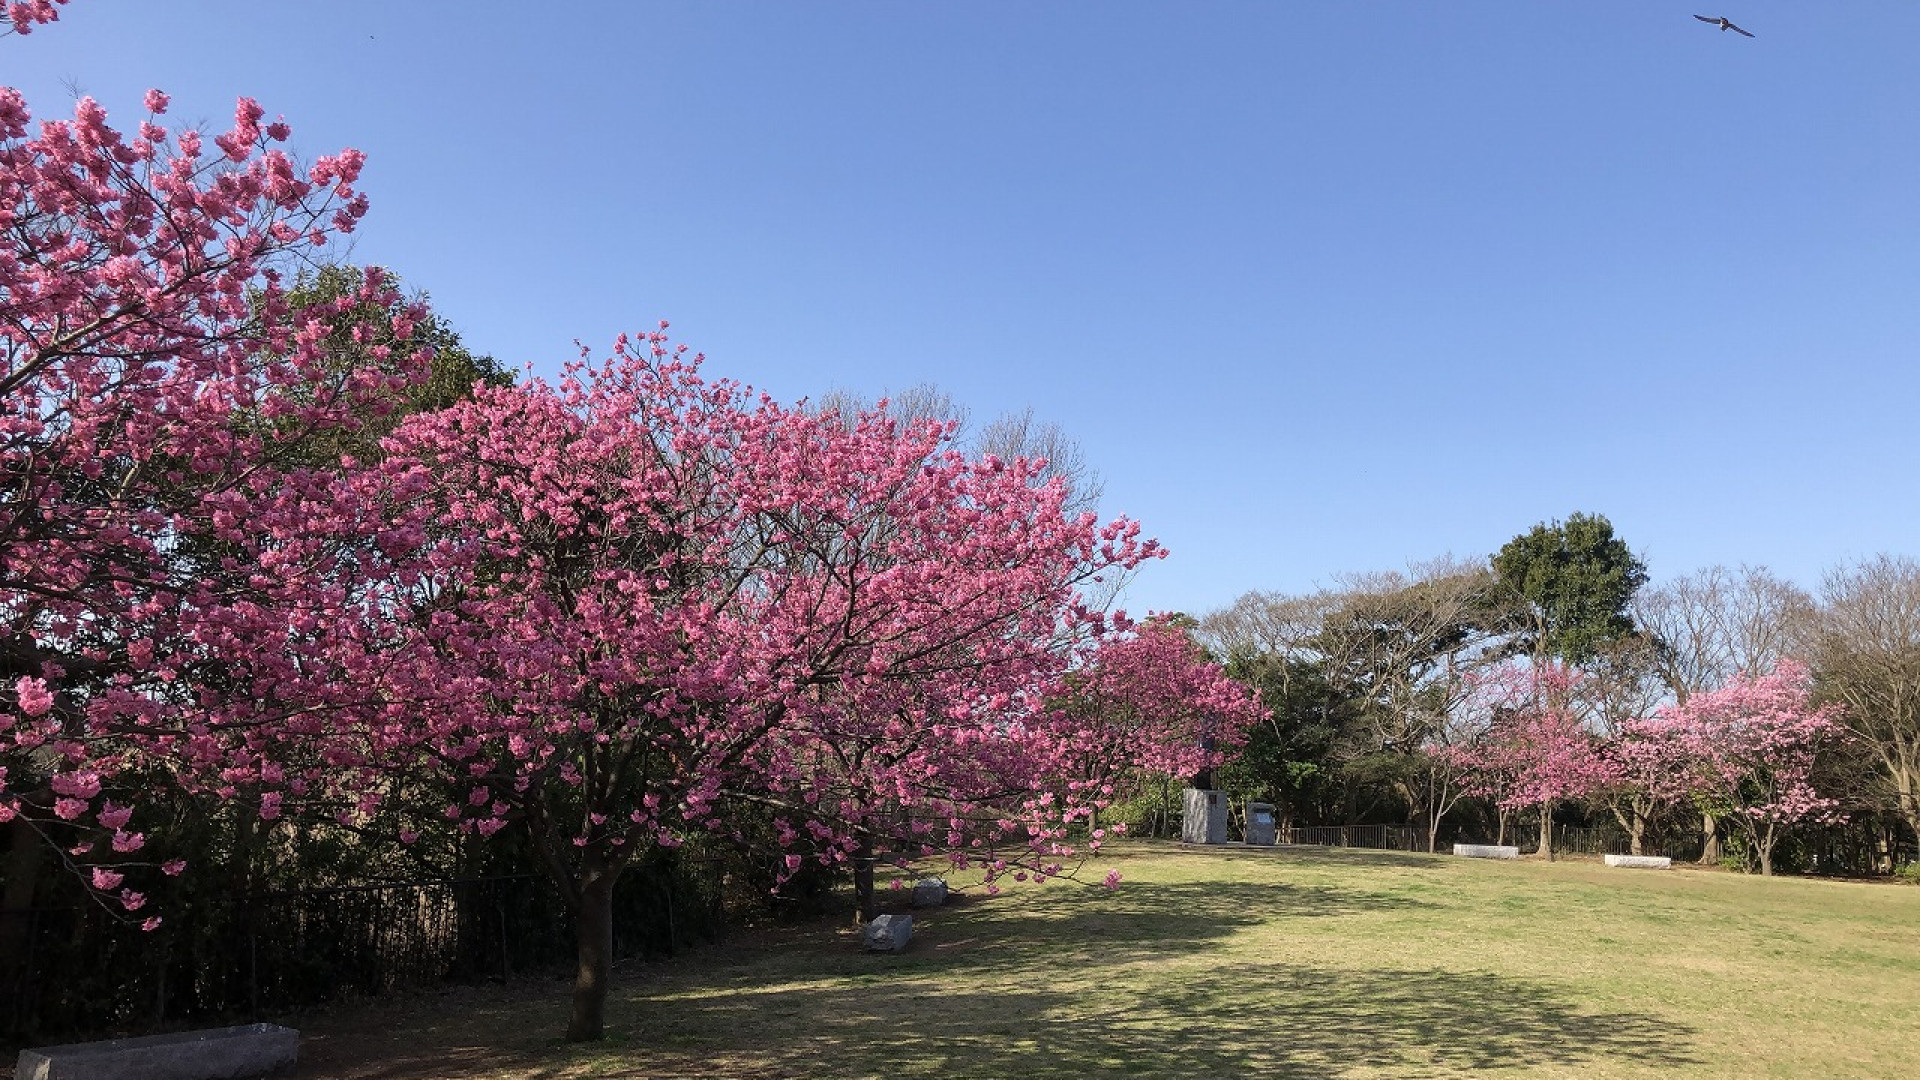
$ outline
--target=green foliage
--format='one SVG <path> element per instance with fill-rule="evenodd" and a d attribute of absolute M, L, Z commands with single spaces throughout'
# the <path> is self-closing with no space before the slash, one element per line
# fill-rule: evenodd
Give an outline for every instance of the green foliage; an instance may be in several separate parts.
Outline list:
<path fill-rule="evenodd" d="M 1292 659 L 1268 656 L 1229 660 L 1227 674 L 1255 688 L 1271 714 L 1270 721 L 1255 728 L 1241 752 L 1215 772 L 1215 783 L 1237 801 L 1252 800 L 1273 803 L 1283 817 L 1317 821 L 1338 817 L 1349 799 L 1347 763 L 1353 728 L 1364 703 L 1330 685 L 1318 667 Z"/>
<path fill-rule="evenodd" d="M 1182 785 L 1172 778 L 1158 777 L 1141 784 L 1130 798 L 1117 801 L 1104 812 L 1102 820 L 1109 824 L 1125 823 L 1127 835 L 1134 837 L 1176 838 L 1180 835 L 1183 810 L 1181 797 Z M 1223 773 L 1216 771 L 1215 783 L 1223 783 Z"/>
<path fill-rule="evenodd" d="M 308 435 L 297 457 L 314 467 L 331 468 L 343 454 L 371 462 L 380 456 L 378 442 L 408 415 L 440 409 L 470 397 L 475 383 L 502 387 L 514 383 L 514 374 L 490 356 L 475 354 L 465 347 L 458 333 L 442 318 L 428 309 L 425 317 L 414 324 L 409 349 L 430 349 L 432 358 L 428 377 L 399 392 L 381 407 L 362 411 L 358 431 L 334 430 Z M 401 357 L 377 358 L 370 343 L 353 340 L 349 330 L 355 323 L 369 320 L 390 322 L 406 313 L 404 304 L 383 312 L 353 310 L 340 320 L 328 343 L 327 354 L 341 358 L 341 367 L 396 369 Z M 295 312 L 356 292 L 365 272 L 352 266 L 328 265 L 300 277 L 288 291 L 288 304 Z M 424 292 L 409 302 L 418 310 L 426 307 Z"/>
<path fill-rule="evenodd" d="M 1491 561 L 1501 582 L 1533 609 L 1535 628 L 1527 643 L 1575 664 L 1594 658 L 1605 645 L 1633 633 L 1634 625 L 1627 613 L 1628 604 L 1647 579 L 1646 567 L 1614 533 L 1612 525 L 1604 516 L 1574 513 L 1564 522 L 1538 525 L 1504 545 Z"/>

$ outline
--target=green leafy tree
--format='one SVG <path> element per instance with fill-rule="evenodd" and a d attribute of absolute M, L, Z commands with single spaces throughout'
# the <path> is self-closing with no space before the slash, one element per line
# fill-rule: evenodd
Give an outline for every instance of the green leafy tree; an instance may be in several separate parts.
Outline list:
<path fill-rule="evenodd" d="M 1527 609 L 1516 642 L 1530 652 L 1553 656 L 1575 665 L 1597 657 L 1603 648 L 1635 631 L 1627 607 L 1647 578 L 1646 567 L 1616 534 L 1605 516 L 1574 513 L 1563 522 L 1543 523 L 1508 542 L 1491 560 L 1499 580 Z"/>
<path fill-rule="evenodd" d="M 1269 712 L 1268 720 L 1252 729 L 1248 741 L 1216 773 L 1215 782 L 1237 800 L 1274 803 L 1283 822 L 1317 822 L 1346 817 L 1346 807 L 1358 799 L 1347 767 L 1361 722 L 1362 703 L 1328 683 L 1319 667 L 1294 659 L 1270 654 L 1229 659 L 1227 675 L 1255 688 Z"/>

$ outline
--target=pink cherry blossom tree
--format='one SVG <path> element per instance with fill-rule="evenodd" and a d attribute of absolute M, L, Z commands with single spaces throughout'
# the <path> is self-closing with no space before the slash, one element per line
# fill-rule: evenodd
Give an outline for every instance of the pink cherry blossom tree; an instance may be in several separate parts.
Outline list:
<path fill-rule="evenodd" d="M 1796 660 L 1782 660 L 1766 676 L 1743 673 L 1719 690 L 1695 694 L 1662 714 L 1682 752 L 1677 761 L 1715 802 L 1730 809 L 1725 821 L 1745 839 L 1763 875 L 1771 875 L 1774 849 L 1787 830 L 1804 821 L 1836 823 L 1844 819 L 1839 800 L 1820 794 L 1813 780 L 1820 753 L 1847 737 L 1836 705 L 1813 706 L 1809 670 Z"/>
<path fill-rule="evenodd" d="M 1552 812 L 1557 801 L 1585 797 L 1612 781 L 1612 764 L 1597 750 L 1598 739 L 1584 726 L 1574 703 L 1580 672 L 1552 661 L 1506 663 L 1472 675 L 1469 705 L 1489 718 L 1480 736 L 1445 752 L 1462 774 L 1462 786 L 1467 792 L 1492 800 L 1503 814 L 1536 806 L 1541 816 L 1540 854 L 1552 859 Z"/>
<path fill-rule="evenodd" d="M 128 787 L 148 736 L 168 731 L 172 750 L 204 733 L 225 682 L 219 641 L 247 641 L 264 579 L 280 571 L 237 558 L 211 539 L 265 489 L 325 491 L 328 478 L 281 469 L 290 449 L 318 430 L 343 425 L 380 404 L 423 362 L 406 345 L 410 317 L 350 329 L 382 363 L 350 368 L 329 355 L 324 342 L 359 304 L 386 311 L 398 302 L 377 270 L 332 302 L 294 311 L 281 282 L 332 237 L 354 230 L 367 205 L 355 187 L 363 157 L 351 149 L 301 168 L 282 147 L 291 130 L 249 99 L 239 101 L 231 128 L 209 139 L 196 130 L 163 126 L 167 95 L 147 93 L 148 116 L 131 136 L 116 130 L 91 98 L 36 130 L 20 93 L 0 86 L 0 485 L 0 801 L 0 820 L 12 821 L 15 842 L 44 840 L 76 869 L 105 860 L 87 879 L 132 912 L 145 902 L 127 877 L 144 838 L 132 813 L 142 794 Z M 14 4 L 8 15 L 19 31 L 54 18 L 50 4 Z"/>
<path fill-rule="evenodd" d="M 560 383 L 481 390 L 474 401 L 407 421 L 383 442 L 383 459 L 321 471 L 300 464 L 314 434 L 386 406 L 426 363 L 408 344 L 423 311 L 401 307 L 381 272 L 327 303 L 296 310 L 286 300 L 287 271 L 365 215 L 353 150 L 300 169 L 280 147 L 290 130 L 247 99 L 220 136 L 162 126 L 166 95 L 148 93 L 149 118 L 127 137 L 89 100 L 33 135 L 19 94 L 0 89 L 0 448 L 7 487 L 0 580 L 0 816 L 50 839 L 128 912 L 146 902 L 127 880 L 142 844 L 132 777 L 152 775 L 254 805 L 263 820 L 308 810 L 407 844 L 428 826 L 397 793 L 452 787 L 442 820 L 482 836 L 520 827 L 576 914 L 580 959 L 570 1037 L 596 1038 L 603 1028 L 614 881 L 639 852 L 770 817 L 786 863 L 849 864 L 862 850 L 945 854 L 988 878 L 1061 875 L 1071 827 L 1110 796 L 1105 784 L 1072 772 L 1088 739 L 1108 733 L 1121 760 L 1178 767 L 1193 758 L 1193 726 L 1160 719 L 1106 729 L 1055 705 L 1066 679 L 1128 622 L 1085 607 L 1081 587 L 1163 553 L 1134 523 L 1072 512 L 1044 462 L 965 457 L 950 447 L 951 425 L 899 422 L 882 410 L 821 419 L 701 374 L 662 334 L 617 345 L 611 360 L 573 365 Z M 8 9 L 17 31 L 54 17 L 43 2 Z M 343 364 L 327 344 L 344 333 L 372 364 Z"/>
<path fill-rule="evenodd" d="M 1189 778 L 1219 766 L 1247 740 L 1251 727 L 1267 718 L 1267 711 L 1250 688 L 1228 677 L 1174 618 L 1158 615 L 1143 622 L 1133 634 L 1105 639 L 1084 669 L 1069 673 L 1062 695 L 1058 744 L 1072 756 L 1062 772 L 1099 791 L 1094 810 L 1104 808 L 1116 795 L 1116 786 L 1136 780 L 1144 774 Z"/>
<path fill-rule="evenodd" d="M 1687 801 L 1702 793 L 1702 784 L 1686 729 L 1664 715 L 1623 721 L 1615 733 L 1601 742 L 1599 749 L 1608 766 L 1605 781 L 1598 792 L 1628 836 L 1630 854 L 1643 855 L 1647 825 L 1666 809 Z"/>
<path fill-rule="evenodd" d="M 1060 783 L 1064 735 L 1048 697 L 1081 655 L 1121 624 L 1079 604 L 1081 584 L 1161 554 L 1133 522 L 1064 513 L 1065 486 L 1038 482 L 1042 463 L 966 457 L 948 448 L 949 424 L 899 424 L 882 410 L 822 418 L 700 375 L 700 363 L 657 334 L 618 343 L 607 362 L 574 364 L 560 383 L 481 389 L 473 401 L 407 420 L 384 443 L 385 459 L 342 482 L 325 502 L 295 491 L 256 500 L 219 540 L 302 571 L 277 598 L 281 648 L 255 648 L 211 759 L 228 781 L 373 821 L 400 776 L 439 776 L 458 786 L 444 818 L 481 835 L 521 827 L 575 914 L 580 946 L 570 1038 L 596 1039 L 603 1030 L 614 882 L 637 854 L 703 832 L 738 835 L 743 814 L 768 816 L 789 871 L 810 860 L 855 868 L 881 853 L 947 853 L 958 865 L 1045 878 L 1062 873 L 1069 824 L 1088 815 L 1099 789 Z M 427 823 L 393 821 L 403 842 Z"/>

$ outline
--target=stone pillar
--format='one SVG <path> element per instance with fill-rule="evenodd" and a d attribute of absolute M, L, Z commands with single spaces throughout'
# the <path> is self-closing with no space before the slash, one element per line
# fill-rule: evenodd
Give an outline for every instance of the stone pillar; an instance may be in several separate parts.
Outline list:
<path fill-rule="evenodd" d="M 1182 841 L 1194 844 L 1220 844 L 1226 842 L 1227 828 L 1227 804 L 1224 794 L 1217 790 L 1189 788 L 1183 790 L 1183 818 Z"/>

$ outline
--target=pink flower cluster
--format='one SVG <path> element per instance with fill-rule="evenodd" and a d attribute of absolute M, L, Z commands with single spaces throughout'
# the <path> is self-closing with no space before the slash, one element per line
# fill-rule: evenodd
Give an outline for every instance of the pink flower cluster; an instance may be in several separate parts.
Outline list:
<path fill-rule="evenodd" d="M 0 771 L 0 818 L 26 817 L 69 853 L 107 858 L 122 869 L 146 839 L 129 825 L 142 796 L 123 779 L 154 767 L 207 777 L 225 791 L 272 774 L 271 754 L 215 734 L 219 696 L 180 675 L 229 651 L 287 638 L 311 614 L 262 606 L 261 583 L 323 571 L 267 553 L 249 563 L 182 558 L 183 546 L 245 531 L 250 505 L 267 494 L 332 500 L 331 477 L 279 467 L 286 448 L 318 429 L 351 424 L 417 375 L 425 361 L 386 325 L 354 331 L 392 354 L 391 366 L 344 369 L 328 340 L 362 312 L 399 302 L 383 274 L 370 271 L 359 293 L 297 312 L 287 304 L 284 279 L 317 246 L 358 224 L 366 202 L 354 188 L 362 157 L 351 150 L 300 169 L 276 144 L 291 133 L 247 99 L 237 105 L 234 128 L 214 138 L 222 155 L 205 159 L 198 131 L 163 127 L 167 95 L 147 93 L 148 117 L 131 136 L 116 130 L 91 98 L 37 128 L 19 92 L 0 87 L 0 357 L 0 459 L 8 488 L 0 518 L 0 605 L 7 662 L 19 676 L 0 710 L 0 752 L 16 772 Z M 56 18 L 55 3 L 12 3 L 7 14 L 17 32 Z M 131 890 L 114 895 L 128 911 L 146 901 Z M 257 684 L 240 692 L 289 700 Z"/>

